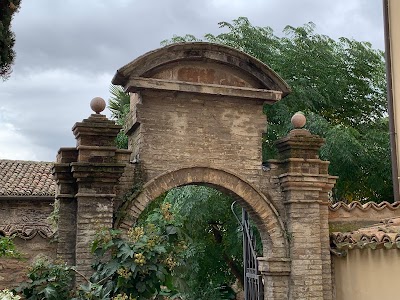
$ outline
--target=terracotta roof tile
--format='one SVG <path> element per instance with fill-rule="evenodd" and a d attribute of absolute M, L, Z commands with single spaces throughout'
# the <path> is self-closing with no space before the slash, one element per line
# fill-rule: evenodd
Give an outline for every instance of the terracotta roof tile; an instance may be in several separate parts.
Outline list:
<path fill-rule="evenodd" d="M 385 209 L 394 210 L 400 208 L 400 202 L 398 202 L 390 203 L 385 201 L 378 203 L 373 202 L 369 202 L 362 204 L 362 203 L 358 201 L 354 201 L 348 204 L 341 202 L 335 203 L 330 205 L 330 210 L 332 211 L 336 211 L 340 209 L 342 209 L 347 211 L 351 211 L 357 209 L 359 209 L 365 211 L 371 209 L 378 211 Z"/>
<path fill-rule="evenodd" d="M 0 159 L 0 196 L 55 196 L 55 182 L 52 175 L 52 168 L 54 163 L 50 162 L 18 161 L 20 160 L 8 160 Z"/>
<path fill-rule="evenodd" d="M 393 248 L 400 248 L 400 217 L 382 221 L 381 223 L 359 229 L 352 232 L 335 232 L 331 234 L 331 244 L 333 249 L 344 250 L 358 248 L 360 249 L 365 248 L 375 249 L 380 248 L 392 249 Z"/>

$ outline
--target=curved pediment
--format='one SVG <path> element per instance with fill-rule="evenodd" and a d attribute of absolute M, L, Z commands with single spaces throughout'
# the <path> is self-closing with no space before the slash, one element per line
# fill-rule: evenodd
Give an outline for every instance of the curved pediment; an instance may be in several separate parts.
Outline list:
<path fill-rule="evenodd" d="M 113 84 L 129 87 L 129 81 L 135 78 L 147 78 L 171 82 L 186 82 L 188 83 L 239 87 L 249 89 L 266 90 L 280 92 L 284 98 L 291 90 L 284 80 L 265 64 L 251 56 L 245 53 L 230 47 L 222 45 L 202 42 L 173 44 L 147 53 L 141 56 L 119 69 L 112 80 Z"/>

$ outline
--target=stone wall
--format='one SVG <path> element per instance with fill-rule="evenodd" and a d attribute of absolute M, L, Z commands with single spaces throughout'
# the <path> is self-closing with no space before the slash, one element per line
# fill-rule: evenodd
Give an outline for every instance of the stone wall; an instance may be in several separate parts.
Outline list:
<path fill-rule="evenodd" d="M 54 258 L 55 256 L 56 243 L 52 241 L 53 230 L 47 219 L 54 207 L 50 205 L 55 201 L 49 200 L 49 197 L 42 199 L 38 196 L 33 200 L 29 200 L 29 197 L 19 197 L 19 199 L 15 198 L 7 200 L 1 200 L 0 213 L 0 233 L 4 236 L 15 236 L 14 242 L 18 251 L 23 254 L 22 259 L 0 258 L 0 289 L 14 287 L 25 279 L 26 269 L 33 261 L 37 255 L 42 254 Z"/>
<path fill-rule="evenodd" d="M 96 113 L 72 127 L 77 143 L 75 148 L 60 148 L 54 168 L 57 191 L 56 197 L 60 202 L 59 236 L 56 254 L 86 276 L 90 276 L 92 259 L 89 248 L 97 229 L 116 226 L 126 231 L 151 200 L 174 187 L 190 184 L 210 185 L 234 196 L 247 210 L 259 229 L 263 242 L 264 256 L 259 258 L 259 269 L 265 282 L 264 289 L 266 299 L 325 299 L 332 300 L 328 229 L 328 193 L 335 181 L 327 172 L 328 163 L 319 160 L 318 151 L 324 140 L 304 130 L 296 129 L 277 143 L 280 156 L 267 167 L 262 165 L 262 133 L 266 126 L 266 118 L 262 111 L 264 103 L 272 104 L 291 92 L 285 82 L 267 66 L 240 51 L 224 46 L 205 43 L 194 43 L 169 46 L 149 53 L 118 70 L 113 83 L 123 85 L 131 94 L 131 108 L 125 129 L 129 136 L 129 150 L 117 150 L 113 141 L 120 128 L 98 112 L 106 106 L 97 99 L 92 107 Z M 115 214 L 124 194 L 136 183 L 139 169 L 144 183 L 140 192 L 127 202 L 127 216 L 115 223 Z M 29 247 L 36 248 L 33 242 Z"/>
<path fill-rule="evenodd" d="M 9 289 L 15 287 L 20 283 L 27 280 L 26 274 L 28 268 L 37 257 L 43 255 L 52 259 L 56 259 L 56 251 L 57 243 L 52 241 L 38 234 L 31 239 L 26 240 L 16 237 L 14 240 L 16 247 L 22 254 L 22 259 L 2 258 L 0 260 L 0 289 L 8 288 Z"/>
<path fill-rule="evenodd" d="M 149 180 L 163 173 L 178 167 L 205 166 L 233 171 L 245 178 L 250 182 L 256 182 L 261 170 L 261 136 L 266 124 L 266 119 L 262 112 L 262 102 L 256 101 L 243 101 L 237 98 L 200 95 L 190 93 L 178 94 L 171 92 L 145 91 L 140 94 L 142 101 L 136 107 L 136 121 L 140 124 L 130 139 L 132 149 L 136 151 Z"/>

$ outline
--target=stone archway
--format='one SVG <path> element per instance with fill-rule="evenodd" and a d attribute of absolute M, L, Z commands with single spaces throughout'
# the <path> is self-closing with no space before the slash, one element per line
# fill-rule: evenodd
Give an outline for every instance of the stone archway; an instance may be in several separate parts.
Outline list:
<path fill-rule="evenodd" d="M 148 204 L 162 194 L 173 188 L 186 185 L 194 184 L 211 186 L 231 195 L 247 210 L 257 226 L 263 243 L 263 253 L 264 257 L 259 257 L 259 268 L 263 275 L 264 289 L 264 293 L 265 299 L 287 299 L 289 291 L 290 262 L 288 241 L 283 222 L 278 212 L 270 200 L 254 186 L 243 179 L 238 175 L 228 171 L 209 167 L 191 166 L 167 172 L 152 179 L 145 184 L 142 191 L 135 199 L 131 199 L 130 205 L 127 209 L 126 216 L 119 225 L 120 229 L 128 230 Z"/>
<path fill-rule="evenodd" d="M 199 167 L 195 166 L 167 172 L 151 180 L 144 185 L 143 190 L 131 203 L 127 210 L 127 214 L 124 220 L 120 223 L 120 228 L 129 229 L 148 204 L 162 194 L 176 187 L 193 184 L 203 184 L 210 185 L 216 188 L 234 196 L 249 212 L 256 223 L 262 237 L 264 253 L 265 257 L 283 258 L 288 257 L 288 250 L 284 227 L 281 217 L 269 199 L 253 186 L 241 178 L 237 175 L 227 171 L 208 167 Z"/>
<path fill-rule="evenodd" d="M 290 93 L 290 88 L 283 79 L 264 63 L 245 53 L 223 45 L 202 42 L 174 44 L 146 53 L 119 69 L 112 80 L 113 84 L 120 85 L 131 94 L 130 110 L 125 130 L 129 138 L 129 147 L 132 151 L 131 161 L 140 163 L 143 175 L 148 181 L 143 192 L 134 200 L 129 213 L 133 219 L 137 217 L 147 204 L 162 193 L 174 187 L 190 184 L 207 184 L 235 195 L 256 222 L 263 240 L 264 256 L 259 264 L 265 277 L 265 296 L 270 299 L 284 299 L 288 298 L 289 246 L 281 217 L 284 210 L 274 206 L 279 200 L 280 187 L 266 184 L 274 181 L 262 170 L 262 134 L 266 124 L 266 117 L 263 113 L 263 105 L 275 103 Z M 271 191 L 275 196 L 274 202 L 264 195 Z M 129 226 L 132 221 L 122 225 Z"/>
<path fill-rule="evenodd" d="M 332 299 L 328 215 L 328 193 L 336 179 L 328 175 L 328 163 L 320 160 L 317 153 L 324 140 L 306 130 L 296 129 L 276 143 L 279 154 L 278 160 L 270 160 L 266 168 L 262 163 L 262 134 L 266 124 L 263 104 L 272 104 L 288 94 L 290 90 L 286 83 L 265 64 L 240 51 L 225 46 L 207 43 L 187 43 L 172 45 L 149 52 L 118 70 L 113 80 L 114 84 L 122 85 L 132 96 L 125 130 L 129 138 L 129 150 L 116 150 L 113 140 L 121 128 L 101 114 L 93 114 L 82 122 L 76 123 L 73 129 L 78 147 L 60 149 L 54 169 L 58 187 L 57 197 L 60 201 L 59 241 L 56 253 L 84 274 L 91 274 L 91 255 L 87 246 L 99 226 L 109 228 L 113 226 L 114 204 L 135 182 L 135 169 L 139 162 L 143 177 L 148 181 L 141 192 L 129 208 L 130 220 L 125 219 L 120 228 L 126 229 L 151 201 L 164 192 L 175 187 L 192 184 L 210 185 L 235 196 L 248 211 L 256 222 L 263 240 L 264 257 L 259 258 L 259 267 L 265 282 L 265 299 Z"/>

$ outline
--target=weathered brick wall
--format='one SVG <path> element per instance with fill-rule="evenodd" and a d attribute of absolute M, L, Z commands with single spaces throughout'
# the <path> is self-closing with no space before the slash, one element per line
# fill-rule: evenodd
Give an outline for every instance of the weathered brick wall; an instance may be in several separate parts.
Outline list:
<path fill-rule="evenodd" d="M 57 244 L 49 239 L 44 238 L 37 234 L 35 237 L 29 240 L 24 240 L 18 237 L 14 239 L 15 246 L 23 255 L 22 259 L 0 258 L 0 289 L 17 287 L 16 286 L 20 283 L 27 280 L 26 273 L 28 268 L 38 255 L 44 255 L 52 259 L 56 259 L 56 246 Z"/>
<path fill-rule="evenodd" d="M 51 230 L 47 218 L 53 210 L 53 206 L 51 204 L 55 201 L 43 200 L 39 199 L 35 200 L 23 200 L 12 199 L 8 200 L 1 200 L 0 204 L 0 232 L 2 232 L 6 235 L 16 233 L 17 231 L 29 234 L 30 231 L 39 229 L 50 233 Z"/>
<path fill-rule="evenodd" d="M 118 150 L 115 146 L 115 138 L 121 128 L 112 121 L 108 120 L 106 116 L 96 113 L 81 122 L 76 123 L 73 129 L 77 142 L 77 148 L 61 148 L 57 157 L 57 162 L 54 166 L 54 175 L 58 186 L 56 197 L 60 202 L 59 241 L 57 249 L 57 253 L 61 259 L 71 265 L 76 265 L 76 270 L 85 276 L 90 277 L 92 269 L 93 256 L 90 252 L 91 244 L 99 230 L 103 228 L 112 228 L 115 207 L 118 203 L 114 205 L 117 190 L 121 194 L 128 189 L 129 184 L 125 184 L 126 176 L 118 190 L 116 186 L 123 172 L 131 152 L 127 150 Z M 104 100 L 98 98 L 96 103 L 104 108 L 105 104 Z M 75 284 L 78 285 L 84 281 L 81 277 L 77 277 Z"/>
<path fill-rule="evenodd" d="M 141 94 L 142 102 L 137 105 L 136 118 L 140 124 L 139 133 L 134 133 L 131 139 L 131 146 L 134 152 L 139 150 L 139 159 L 142 163 L 148 179 L 153 178 L 167 171 L 190 166 L 205 166 L 232 171 L 239 174 L 250 182 L 256 182 L 261 171 L 262 156 L 261 151 L 261 135 L 266 123 L 266 119 L 262 112 L 262 102 L 256 101 L 243 101 L 243 99 L 183 93 L 145 91 Z"/>
<path fill-rule="evenodd" d="M 11 199 L 13 200 L 2 200 L 0 208 L 0 232 L 6 236 L 16 235 L 14 242 L 17 248 L 23 255 L 23 259 L 0 258 L 0 289 L 14 287 L 20 282 L 26 279 L 26 269 L 32 262 L 35 257 L 39 254 L 43 254 L 50 257 L 55 257 L 55 248 L 56 244 L 51 242 L 52 229 L 47 218 L 54 209 L 51 205 L 54 201 L 36 199 L 31 201 Z M 17 237 L 21 235 L 24 239 Z"/>

